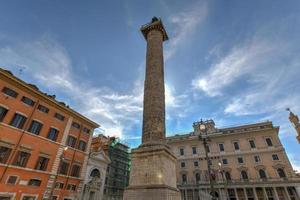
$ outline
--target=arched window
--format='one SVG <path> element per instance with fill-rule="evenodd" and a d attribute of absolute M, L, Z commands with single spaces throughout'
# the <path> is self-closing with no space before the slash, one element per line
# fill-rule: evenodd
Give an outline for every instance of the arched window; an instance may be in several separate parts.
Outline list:
<path fill-rule="evenodd" d="M 241 173 L 242 179 L 244 180 L 248 180 L 248 176 L 246 171 L 242 170 Z"/>
<path fill-rule="evenodd" d="M 283 169 L 282 168 L 278 168 L 277 171 L 278 174 L 280 178 L 285 178 L 286 176 L 286 175 Z"/>
<path fill-rule="evenodd" d="M 183 174 L 182 177 L 182 181 L 183 183 L 187 183 L 187 178 L 186 174 Z"/>
<path fill-rule="evenodd" d="M 261 179 L 266 179 L 267 177 L 265 171 L 266 170 L 260 169 L 259 171 L 259 175 Z"/>
<path fill-rule="evenodd" d="M 100 178 L 100 173 L 98 169 L 93 169 L 90 175 L 92 177 L 96 177 Z"/>
<path fill-rule="evenodd" d="M 196 182 L 198 183 L 200 180 L 200 174 L 198 173 L 195 174 Z"/>
<path fill-rule="evenodd" d="M 231 176 L 230 172 L 226 171 L 225 173 L 225 177 L 227 181 L 231 181 Z"/>

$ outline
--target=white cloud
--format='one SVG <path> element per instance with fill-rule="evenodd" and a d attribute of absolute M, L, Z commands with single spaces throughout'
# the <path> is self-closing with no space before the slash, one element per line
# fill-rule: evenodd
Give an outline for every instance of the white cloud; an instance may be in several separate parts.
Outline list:
<path fill-rule="evenodd" d="M 236 81 L 242 76 L 250 73 L 256 68 L 264 64 L 265 60 L 264 58 L 274 51 L 273 45 L 267 43 L 263 41 L 251 41 L 242 46 L 238 47 L 234 47 L 232 51 L 229 54 L 222 58 L 216 63 L 210 67 L 208 72 L 200 75 L 191 82 L 194 88 L 204 91 L 207 95 L 212 97 L 222 95 L 222 90 Z"/>
<path fill-rule="evenodd" d="M 174 27 L 174 34 L 167 47 L 165 53 L 165 60 L 167 60 L 171 57 L 172 57 L 179 47 L 180 45 L 184 44 L 189 37 L 195 30 L 205 19 L 207 15 L 208 11 L 208 9 L 206 3 L 202 2 L 197 2 L 197 3 L 188 8 L 183 11 L 172 16 L 168 19 L 173 27 Z"/>
<path fill-rule="evenodd" d="M 96 88 L 89 85 L 84 82 L 84 79 L 78 81 L 72 71 L 72 63 L 65 49 L 55 41 L 46 36 L 41 39 L 36 41 L 26 43 L 9 45 L 0 49 L 0 55 L 1 65 L 15 72 L 22 66 L 24 74 L 28 74 L 29 81 L 33 78 L 36 84 L 64 94 L 69 101 L 76 110 L 89 117 L 100 124 L 107 134 L 122 137 L 125 130 L 129 128 L 132 124 L 137 123 L 137 119 L 142 110 L 142 94 L 134 90 L 129 94 L 124 95 L 105 87 L 101 88 Z"/>
<path fill-rule="evenodd" d="M 73 72 L 71 59 L 66 51 L 62 46 L 52 39 L 48 37 L 43 37 L 42 39 L 28 43 L 16 44 L 12 44 L 8 46 L 0 48 L 0 55 L 1 65 L 15 72 L 22 66 L 24 76 L 28 75 L 27 80 L 32 80 L 41 86 L 45 87 L 63 94 L 67 100 L 66 103 L 71 103 L 71 107 L 73 107 L 78 111 L 100 124 L 103 132 L 108 135 L 128 138 L 133 136 L 124 135 L 125 131 L 127 133 L 134 124 L 139 124 L 141 119 L 143 95 L 143 81 L 140 77 L 134 82 L 132 90 L 126 94 L 121 94 L 118 92 L 106 87 L 95 88 L 84 81 L 84 78 L 78 80 L 76 76 Z M 178 107 L 181 99 L 174 96 L 174 90 L 170 85 L 165 85 L 166 91 L 166 105 L 170 110 L 174 107 Z"/>

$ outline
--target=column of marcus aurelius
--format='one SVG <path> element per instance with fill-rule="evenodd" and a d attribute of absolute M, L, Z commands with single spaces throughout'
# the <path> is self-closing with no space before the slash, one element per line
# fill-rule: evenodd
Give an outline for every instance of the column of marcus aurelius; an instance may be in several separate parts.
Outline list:
<path fill-rule="evenodd" d="M 129 186 L 124 193 L 124 200 L 181 200 L 180 193 L 176 186 L 176 158 L 169 147 L 165 144 L 165 102 L 164 79 L 163 46 L 163 42 L 167 40 L 168 37 L 161 20 L 155 17 L 154 17 L 151 22 L 141 27 L 141 30 L 147 42 L 146 69 L 146 73 L 144 87 L 144 102 L 143 119 L 142 144 L 137 148 L 132 150 L 132 163 Z"/>

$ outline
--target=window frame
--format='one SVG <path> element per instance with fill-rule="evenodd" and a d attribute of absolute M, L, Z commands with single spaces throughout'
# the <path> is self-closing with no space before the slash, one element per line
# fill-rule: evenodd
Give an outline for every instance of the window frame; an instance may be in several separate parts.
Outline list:
<path fill-rule="evenodd" d="M 59 131 L 59 129 L 52 127 L 50 127 L 50 128 L 47 135 L 47 139 L 51 140 L 52 141 L 56 142 L 58 137 Z M 50 136 L 51 130 L 55 130 L 56 131 L 55 134 L 56 134 L 54 139 L 51 139 Z"/>
<path fill-rule="evenodd" d="M 261 161 L 261 160 L 259 155 L 254 155 L 253 158 L 255 163 L 260 163 Z M 255 159 L 258 158 L 258 160 Z"/>
<path fill-rule="evenodd" d="M 68 135 L 67 142 L 66 140 L 67 144 L 66 145 L 70 147 L 75 148 L 76 146 L 77 141 L 76 137 L 72 135 Z M 71 145 L 69 144 L 71 141 L 71 137 L 74 142 L 71 143 Z"/>
<path fill-rule="evenodd" d="M 17 184 L 19 180 L 19 176 L 15 175 L 9 175 L 6 180 L 5 183 L 5 184 L 12 185 L 17 185 Z M 16 177 L 16 181 L 13 183 L 9 183 L 10 176 L 11 177 Z"/>
<path fill-rule="evenodd" d="M 36 102 L 28 97 L 24 96 L 21 98 L 21 100 L 22 102 L 27 105 L 33 107 L 34 106 Z"/>
<path fill-rule="evenodd" d="M 0 106 L 0 122 L 4 122 L 3 121 L 7 114 L 9 110 L 8 108 L 1 105 Z"/>
<path fill-rule="evenodd" d="M 180 164 L 181 168 L 185 168 L 186 167 L 186 163 L 183 161 L 182 160 Z"/>
<path fill-rule="evenodd" d="M 47 171 L 48 166 L 50 159 L 47 157 L 39 155 L 38 159 L 35 166 L 35 169 L 41 171 Z M 38 168 L 39 162 L 41 159 L 42 158 L 46 160 L 46 164 L 40 166 L 43 166 L 42 170 L 41 168 Z"/>
<path fill-rule="evenodd" d="M 23 129 L 24 126 L 27 120 L 27 116 L 18 112 L 16 112 L 10 122 L 9 125 L 19 129 Z M 22 118 L 18 120 L 18 122 L 15 121 L 17 117 L 21 117 Z M 19 121 L 20 120 L 22 121 Z"/>
<path fill-rule="evenodd" d="M 30 124 L 29 128 L 28 128 L 27 132 L 29 132 L 36 135 L 39 135 L 43 127 L 43 123 L 37 120 L 33 119 Z M 34 123 L 38 125 L 37 127 L 33 127 L 34 125 Z M 35 128 L 36 130 L 33 129 Z"/>
<path fill-rule="evenodd" d="M 274 145 L 271 137 L 265 137 L 265 142 L 268 148 L 269 147 L 273 147 Z M 270 141 L 270 145 L 269 146 L 268 139 Z"/>
<path fill-rule="evenodd" d="M 19 93 L 12 89 L 8 87 L 4 86 L 1 91 L 1 92 L 7 96 L 14 98 L 17 98 L 19 94 Z M 12 92 L 14 94 L 9 94 L 9 92 Z"/>
<path fill-rule="evenodd" d="M 37 110 L 38 110 L 43 113 L 48 114 L 50 110 L 49 108 L 41 104 L 39 104 L 37 108 Z"/>
<path fill-rule="evenodd" d="M 6 146 L 2 146 L 1 144 L 0 149 L 3 148 L 5 148 L 9 150 L 7 152 L 9 153 L 4 154 L 3 161 L 4 159 L 4 162 L 0 162 L 0 163 L 5 164 L 6 164 L 11 154 L 12 150 L 13 149 Z"/>
<path fill-rule="evenodd" d="M 240 151 L 240 146 L 238 141 L 233 141 L 233 146 L 235 151 Z M 236 143 L 238 145 L 236 146 Z M 239 148 L 235 148 L 237 147 L 238 147 Z"/>
<path fill-rule="evenodd" d="M 65 116 L 61 114 L 56 112 L 54 115 L 54 118 L 60 121 L 64 121 L 65 120 Z"/>
<path fill-rule="evenodd" d="M 179 148 L 179 152 L 180 156 L 184 156 L 184 148 Z"/>
<path fill-rule="evenodd" d="M 42 180 L 37 178 L 32 178 L 28 180 L 28 182 L 27 186 L 36 187 L 40 187 L 42 184 Z M 30 185 L 31 181 L 38 181 L 39 184 L 37 185 L 31 184 Z"/>
<path fill-rule="evenodd" d="M 237 157 L 238 164 L 240 165 L 245 163 L 243 157 Z M 243 162 L 240 162 L 240 158 L 241 160 Z"/>
<path fill-rule="evenodd" d="M 224 143 L 218 143 L 220 153 L 221 152 L 225 152 L 225 147 Z"/>
<path fill-rule="evenodd" d="M 197 147 L 196 146 L 192 146 L 192 155 L 197 155 Z"/>
<path fill-rule="evenodd" d="M 69 170 L 70 166 L 70 162 L 64 160 L 60 162 L 59 170 L 58 174 L 67 175 L 68 175 Z M 64 168 L 62 168 L 64 164 L 65 164 Z M 64 169 L 63 173 L 62 170 L 62 169 Z"/>
<path fill-rule="evenodd" d="M 252 149 L 256 149 L 256 144 L 254 139 L 249 139 L 248 142 L 251 150 Z M 251 143 L 252 142 L 254 143 Z"/>
<path fill-rule="evenodd" d="M 280 160 L 278 154 L 272 154 L 272 160 L 275 161 L 279 161 Z M 278 159 L 274 159 L 274 157 L 276 158 Z"/>
<path fill-rule="evenodd" d="M 70 176 L 74 177 L 78 177 L 79 178 L 80 177 L 81 169 L 82 166 L 78 164 L 73 164 L 71 168 Z M 75 170 L 76 168 L 76 172 Z"/>
<path fill-rule="evenodd" d="M 79 140 L 78 147 L 78 149 L 84 152 L 85 152 L 87 148 L 86 149 L 87 145 L 87 142 L 83 140 Z M 82 150 L 81 144 L 84 144 L 84 148 Z"/>
<path fill-rule="evenodd" d="M 31 153 L 30 153 L 26 151 L 18 150 L 18 151 L 14 159 L 13 164 L 15 166 L 26 168 L 26 167 L 31 156 Z M 23 165 L 18 164 L 19 156 L 21 156 L 22 153 L 25 153 L 26 154 L 25 161 L 23 159 L 22 164 Z"/>

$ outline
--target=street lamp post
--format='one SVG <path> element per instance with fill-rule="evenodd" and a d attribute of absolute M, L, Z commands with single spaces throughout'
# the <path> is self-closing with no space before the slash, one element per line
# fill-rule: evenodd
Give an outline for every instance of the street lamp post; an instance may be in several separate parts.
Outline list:
<path fill-rule="evenodd" d="M 207 166 L 209 177 L 210 188 L 211 192 L 210 191 L 213 200 L 216 200 L 216 196 L 214 186 L 214 182 L 211 171 L 211 163 L 208 154 L 208 143 L 210 140 L 207 134 L 207 128 L 205 122 L 202 121 L 202 118 L 200 122 L 195 122 L 193 123 L 193 127 L 198 136 L 200 142 L 201 141 L 202 141 L 204 146 L 205 154 L 207 165 Z"/>

